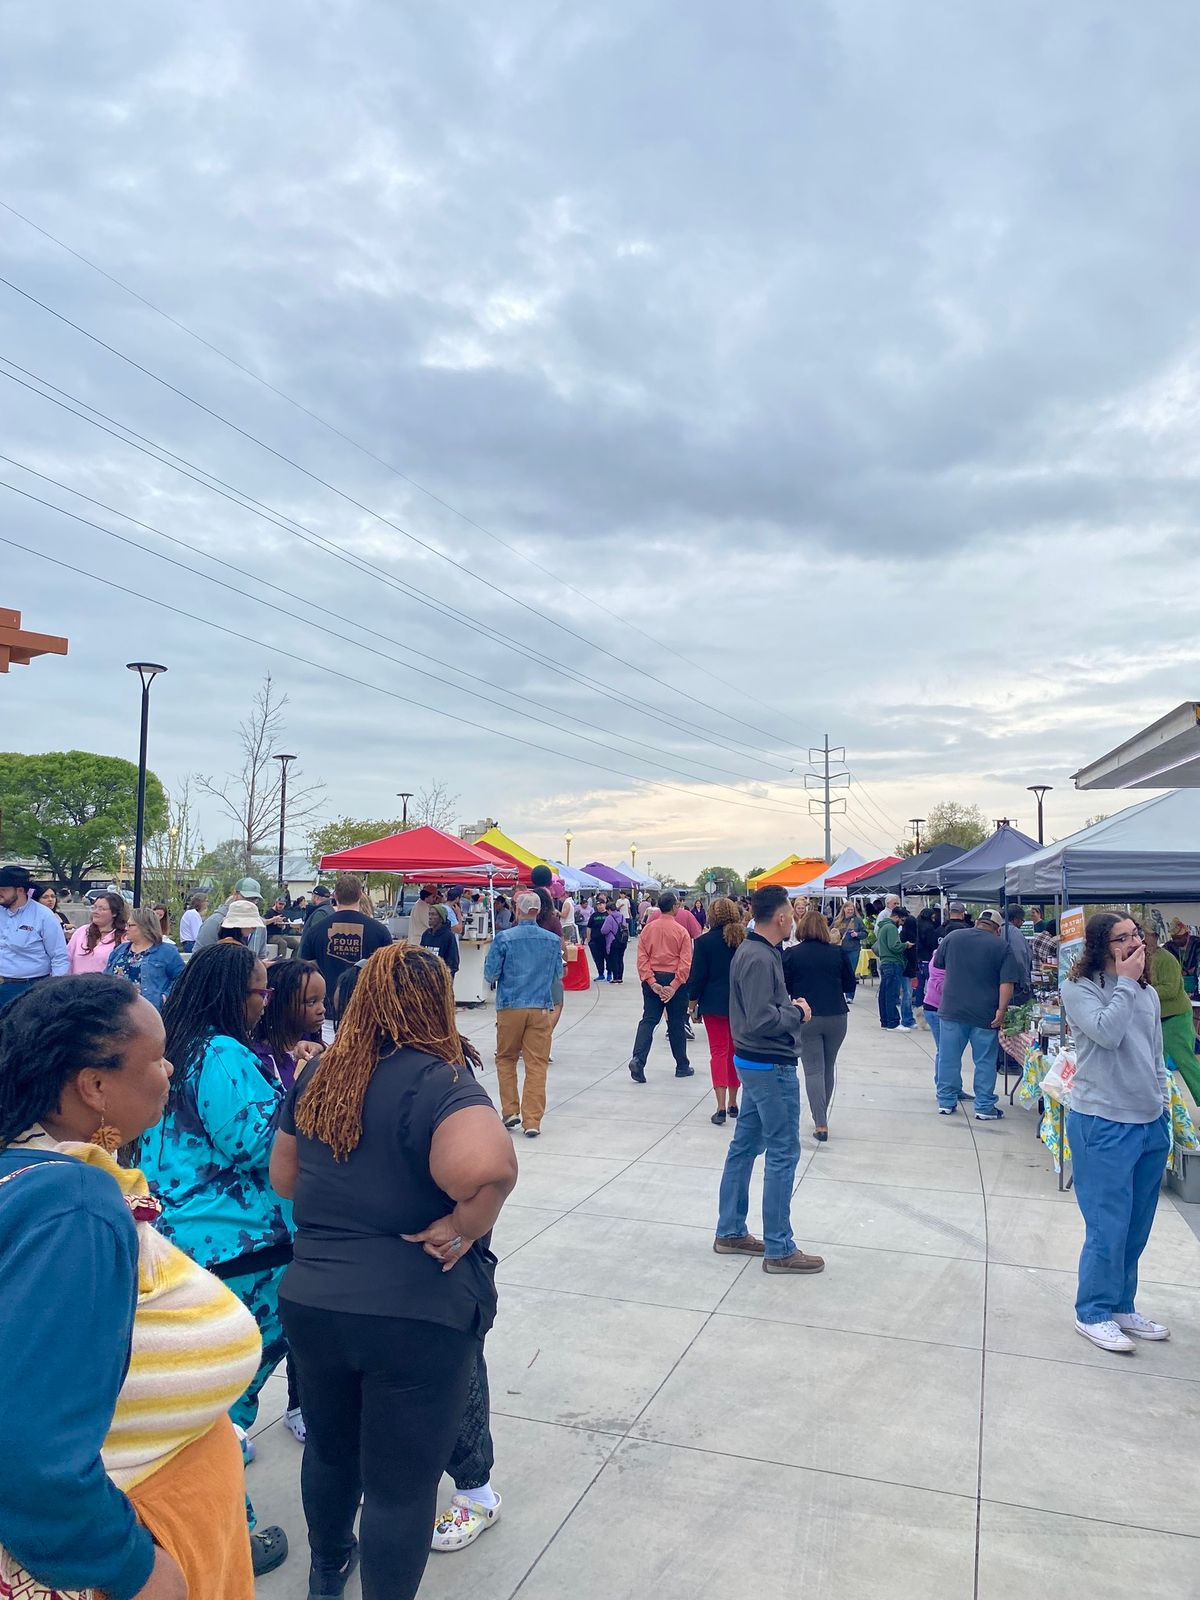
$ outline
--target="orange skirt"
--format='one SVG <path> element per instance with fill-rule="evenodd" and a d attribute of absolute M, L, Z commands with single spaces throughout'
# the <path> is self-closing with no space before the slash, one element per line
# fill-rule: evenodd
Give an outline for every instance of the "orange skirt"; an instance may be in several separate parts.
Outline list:
<path fill-rule="evenodd" d="M 140 1521 L 156 1542 L 177 1560 L 187 1581 L 189 1600 L 254 1600 L 254 1581 L 244 1499 L 244 1469 L 240 1446 L 228 1416 L 222 1416 L 209 1431 L 128 1494 Z"/>

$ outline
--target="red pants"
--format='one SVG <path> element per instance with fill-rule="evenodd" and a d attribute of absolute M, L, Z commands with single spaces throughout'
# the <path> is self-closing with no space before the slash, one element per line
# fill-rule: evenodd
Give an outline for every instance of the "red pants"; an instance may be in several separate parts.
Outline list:
<path fill-rule="evenodd" d="M 715 1088 L 725 1088 L 736 1092 L 741 1085 L 733 1063 L 733 1044 L 728 1016 L 704 1014 L 703 1020 L 710 1047 L 710 1062 L 712 1081 Z"/>

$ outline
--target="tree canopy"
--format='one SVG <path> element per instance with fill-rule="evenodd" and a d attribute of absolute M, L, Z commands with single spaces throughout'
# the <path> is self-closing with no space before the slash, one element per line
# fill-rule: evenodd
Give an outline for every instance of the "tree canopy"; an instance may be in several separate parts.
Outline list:
<path fill-rule="evenodd" d="M 7 854 L 33 857 L 45 862 L 52 877 L 75 894 L 82 893 L 88 873 L 100 868 L 117 871 L 119 844 L 133 844 L 136 821 L 138 769 L 135 763 L 116 757 L 75 750 L 34 755 L 0 753 L 0 848 Z M 165 789 L 155 774 L 147 772 L 145 828 L 146 837 L 163 830 L 168 819 Z"/>
<path fill-rule="evenodd" d="M 983 815 L 978 806 L 952 801 L 943 801 L 931 807 L 921 830 L 921 850 L 928 850 L 937 844 L 948 843 L 970 849 L 983 842 L 991 832 Z M 898 855 L 907 856 L 915 853 L 912 839 L 898 842 L 896 848 Z"/>
<path fill-rule="evenodd" d="M 693 886 L 696 891 L 702 893 L 706 891 L 706 884 L 711 879 L 717 886 L 717 892 L 728 895 L 744 895 L 746 891 L 745 879 L 732 866 L 714 865 L 701 869 L 696 878 Z"/>

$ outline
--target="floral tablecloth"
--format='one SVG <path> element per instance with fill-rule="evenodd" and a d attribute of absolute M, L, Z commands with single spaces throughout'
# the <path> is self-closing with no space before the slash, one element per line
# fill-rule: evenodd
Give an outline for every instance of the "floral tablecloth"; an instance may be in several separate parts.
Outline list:
<path fill-rule="evenodd" d="M 1070 1162 L 1071 1154 L 1065 1131 L 1065 1113 L 1070 1101 L 1063 1103 L 1041 1087 L 1050 1065 L 1045 1056 L 1029 1036 L 1020 1036 L 1026 1039 L 1021 1078 L 1015 1092 L 1016 1099 L 1028 1107 L 1034 1107 L 1040 1098 L 1045 1102 L 1038 1136 L 1052 1155 L 1056 1172 L 1061 1172 L 1063 1160 Z M 1168 1072 L 1171 1089 L 1171 1114 L 1173 1149 L 1200 1150 L 1200 1140 L 1175 1078 L 1174 1072 Z M 1009 1042 L 1001 1040 L 1007 1050 Z"/>

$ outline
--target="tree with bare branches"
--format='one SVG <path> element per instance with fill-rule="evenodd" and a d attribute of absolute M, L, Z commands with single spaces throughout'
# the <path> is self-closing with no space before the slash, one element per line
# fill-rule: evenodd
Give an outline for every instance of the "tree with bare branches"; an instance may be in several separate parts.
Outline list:
<path fill-rule="evenodd" d="M 460 795 L 450 793 L 447 786 L 439 780 L 420 790 L 415 794 L 410 810 L 410 824 L 434 827 L 442 831 L 450 831 L 455 823 Z"/>
<path fill-rule="evenodd" d="M 197 774 L 197 788 L 218 802 L 235 825 L 244 875 L 252 874 L 254 854 L 268 850 L 278 834 L 280 799 L 280 766 L 272 757 L 285 749 L 283 712 L 288 703 L 269 672 L 252 703 L 251 713 L 238 729 L 242 757 L 240 769 L 219 780 Z M 287 817 L 290 826 L 309 822 L 323 803 L 325 785 L 320 782 L 303 785 L 299 766 L 289 772 Z"/>

